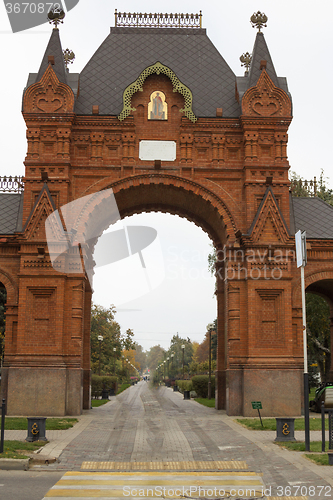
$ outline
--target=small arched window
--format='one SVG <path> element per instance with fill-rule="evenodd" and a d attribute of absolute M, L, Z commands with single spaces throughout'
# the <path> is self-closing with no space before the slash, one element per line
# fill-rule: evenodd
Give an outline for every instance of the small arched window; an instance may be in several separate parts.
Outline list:
<path fill-rule="evenodd" d="M 165 100 L 165 94 L 161 91 L 156 90 L 150 96 L 150 101 L 148 105 L 148 120 L 167 120 L 167 116 L 168 106 Z"/>

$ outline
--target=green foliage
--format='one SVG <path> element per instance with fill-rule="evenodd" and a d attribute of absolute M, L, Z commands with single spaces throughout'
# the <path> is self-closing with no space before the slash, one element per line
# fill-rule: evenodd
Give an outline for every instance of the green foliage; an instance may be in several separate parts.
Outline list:
<path fill-rule="evenodd" d="M 172 337 L 169 350 L 165 354 L 165 359 L 169 356 L 169 374 L 170 378 L 174 378 L 182 375 L 183 367 L 183 350 L 180 346 L 185 345 L 184 354 L 184 372 L 189 374 L 189 366 L 192 361 L 193 353 L 193 346 L 190 338 L 182 338 L 177 334 Z M 173 353 L 173 359 L 171 356 Z"/>
<path fill-rule="evenodd" d="M 151 347 L 147 355 L 147 364 L 151 371 L 152 371 L 156 370 L 157 366 L 161 363 L 164 358 L 166 352 L 160 345 L 156 345 L 152 347 Z"/>
<path fill-rule="evenodd" d="M 117 394 L 119 394 L 125 390 L 132 385 L 128 383 L 122 383 L 120 387 L 118 389 Z"/>
<path fill-rule="evenodd" d="M 115 309 L 112 305 L 108 310 L 98 305 L 93 305 L 91 312 L 91 368 L 94 373 L 99 373 L 99 356 L 101 360 L 101 373 L 113 373 L 114 357 L 119 358 L 122 351 L 120 325 L 114 320 Z M 103 335 L 103 341 L 98 340 L 99 335 Z M 114 353 L 113 348 L 117 348 Z"/>
<path fill-rule="evenodd" d="M 296 441 L 292 442 L 285 441 L 281 442 L 275 442 L 281 447 L 286 448 L 290 450 L 304 452 L 305 450 L 305 442 Z M 320 441 L 312 441 L 310 444 L 311 451 L 316 452 L 321 452 L 322 446 L 322 442 Z M 325 449 L 328 450 L 328 442 L 326 442 L 325 445 Z"/>
<path fill-rule="evenodd" d="M 215 408 L 215 398 L 207 399 L 209 398 L 194 398 L 196 402 L 205 406 Z"/>
<path fill-rule="evenodd" d="M 29 458 L 29 455 L 46 444 L 47 444 L 47 441 L 35 441 L 30 443 L 14 440 L 9 441 L 4 441 L 4 449 L 3 453 L 0 453 L 0 458 L 11 459 L 25 459 Z M 29 452 L 26 455 L 25 452 Z"/>
<path fill-rule="evenodd" d="M 207 375 L 197 375 L 192 377 L 191 382 L 192 380 L 193 389 L 196 393 L 199 398 L 206 398 L 208 395 L 208 386 L 209 376 Z M 211 375 L 211 394 L 214 395 L 215 393 L 215 377 Z"/>
<path fill-rule="evenodd" d="M 47 418 L 45 424 L 45 430 L 65 430 L 71 428 L 79 421 L 75 418 Z M 5 422 L 5 430 L 27 430 L 28 424 L 27 418 L 23 417 L 7 417 L 6 415 Z"/>
<path fill-rule="evenodd" d="M 209 253 L 208 258 L 208 269 L 212 276 L 215 274 L 215 266 L 217 258 L 216 251 L 216 250 L 213 244 L 210 244 L 210 245 L 212 249 L 211 253 Z"/>
<path fill-rule="evenodd" d="M 91 379 L 91 392 L 93 397 L 97 398 L 101 396 L 102 394 L 102 389 L 110 391 L 111 388 L 116 389 L 117 383 L 118 380 L 116 376 L 101 376 L 94 374 L 92 374 Z"/>
<path fill-rule="evenodd" d="M 109 402 L 109 399 L 92 399 L 91 401 L 91 405 L 94 409 L 94 407 L 98 407 L 103 405 Z"/>
<path fill-rule="evenodd" d="M 146 352 L 143 351 L 142 346 L 136 343 L 135 344 L 135 362 L 139 364 L 139 368 L 141 371 L 141 372 L 146 369 L 147 365 L 147 356 Z"/>
<path fill-rule="evenodd" d="M 322 465 L 327 466 L 329 465 L 329 461 L 328 454 L 323 454 L 319 453 L 319 454 L 314 453 L 310 453 L 308 454 L 304 454 L 304 456 L 310 460 L 318 465 Z"/>
<path fill-rule="evenodd" d="M 324 453 L 321 453 L 321 448 L 322 444 L 321 441 L 311 441 L 310 446 L 310 450 L 315 453 L 308 453 L 303 456 L 307 457 L 310 460 L 319 465 L 329 466 L 328 454 Z M 303 452 L 305 451 L 305 442 L 276 442 L 275 444 L 279 445 L 280 447 L 290 449 L 288 450 Z M 325 450 L 328 451 L 328 441 L 325 444 Z"/>
<path fill-rule="evenodd" d="M 296 173 L 291 170 L 289 177 L 290 177 L 291 185 L 292 195 L 296 197 L 308 197 L 313 195 L 313 189 L 311 194 L 304 183 L 304 179 Z M 331 205 L 333 205 L 333 190 L 327 187 L 327 183 L 328 179 L 325 175 L 323 170 L 321 170 L 320 178 L 317 184 L 316 196 Z"/>
<path fill-rule="evenodd" d="M 134 333 L 132 329 L 127 329 L 125 333 L 125 335 L 121 342 L 122 344 L 122 348 L 127 351 L 136 349 L 136 344 L 134 340 L 133 341 Z"/>
<path fill-rule="evenodd" d="M 245 427 L 252 430 L 261 430 L 268 431 L 266 430 L 276 431 L 276 418 L 262 418 L 263 426 L 262 428 L 259 417 L 257 418 L 246 418 L 236 419 L 236 422 Z M 315 418 L 310 418 L 310 430 L 321 430 L 321 417 L 317 417 Z M 294 422 L 294 427 L 295 431 L 304 431 L 304 418 L 296 418 Z M 325 428 L 328 429 L 328 420 L 326 417 L 325 422 Z M 253 410 L 254 412 L 257 410 Z"/>
<path fill-rule="evenodd" d="M 327 382 L 329 378 L 330 364 L 331 359 L 330 354 L 330 309 L 328 304 L 324 298 L 318 295 L 311 293 L 306 293 L 307 334 L 309 359 L 314 360 L 318 366 L 320 373 L 322 382 Z"/>
<path fill-rule="evenodd" d="M 192 380 L 176 380 L 176 384 L 180 390 L 181 392 L 188 391 L 192 391 L 193 389 Z"/>

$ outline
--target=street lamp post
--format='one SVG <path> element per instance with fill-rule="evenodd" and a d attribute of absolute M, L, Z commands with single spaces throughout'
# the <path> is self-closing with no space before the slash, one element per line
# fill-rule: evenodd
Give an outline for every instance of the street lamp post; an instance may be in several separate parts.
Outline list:
<path fill-rule="evenodd" d="M 99 347 L 99 377 L 101 374 L 101 344 L 103 340 L 103 336 L 102 335 L 98 335 Z"/>
<path fill-rule="evenodd" d="M 167 372 L 168 380 L 170 378 L 169 369 L 169 357 L 167 357 Z"/>
<path fill-rule="evenodd" d="M 172 353 L 171 355 L 172 367 L 171 365 L 172 376 L 174 376 L 174 367 L 173 363 L 174 357 L 174 353 Z"/>
<path fill-rule="evenodd" d="M 184 379 L 184 357 L 185 347 L 184 343 L 181 347 L 183 352 L 183 357 L 182 361 L 183 367 L 183 381 Z"/>
<path fill-rule="evenodd" d="M 115 364 L 116 352 L 116 348 L 113 348 L 114 356 L 113 371 L 114 376 L 115 374 Z"/>
<path fill-rule="evenodd" d="M 209 327 L 209 372 L 208 389 L 208 398 L 210 401 L 211 397 L 211 330 Z"/>

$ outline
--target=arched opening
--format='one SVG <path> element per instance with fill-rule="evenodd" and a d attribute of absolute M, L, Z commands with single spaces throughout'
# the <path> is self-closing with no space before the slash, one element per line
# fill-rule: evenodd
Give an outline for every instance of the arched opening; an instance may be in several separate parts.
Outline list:
<path fill-rule="evenodd" d="M 203 340 L 207 324 L 212 322 L 217 318 L 215 288 L 215 280 L 208 271 L 208 255 L 211 250 L 209 236 L 192 223 L 175 215 L 152 212 L 122 218 L 121 225 L 128 226 L 151 227 L 157 230 L 157 237 L 161 252 L 156 247 L 143 253 L 148 283 L 139 281 L 145 277 L 138 254 L 109 265 L 95 269 L 93 285 L 94 291 L 92 299 L 94 303 L 107 307 L 112 303 L 116 306 L 118 319 L 124 331 L 132 327 L 139 343 L 146 349 L 155 344 L 159 344 L 166 349 L 172 335 L 177 333 L 198 342 Z M 152 261 L 155 271 L 156 265 L 161 267 L 162 274 L 161 279 L 150 279 L 149 272 L 150 259 L 158 258 L 160 262 Z M 115 231 L 119 225 L 109 227 L 108 231 Z M 139 269 L 136 275 L 135 262 Z"/>
<path fill-rule="evenodd" d="M 326 279 L 311 283 L 306 289 L 307 325 L 308 348 L 309 368 L 309 374 L 318 372 L 317 380 L 323 383 L 333 382 L 332 350 L 333 340 L 333 279 Z"/>
<path fill-rule="evenodd" d="M 221 248 L 228 240 L 229 236 L 233 239 L 234 229 L 232 220 L 222 202 L 217 197 L 213 198 L 208 190 L 202 187 L 199 192 L 196 185 L 192 182 L 187 186 L 183 179 L 177 187 L 173 176 L 153 175 L 145 176 L 142 183 L 134 186 L 126 180 L 120 185 L 102 186 L 112 187 L 121 219 L 121 224 L 133 224 L 131 217 L 135 214 L 137 225 L 141 217 L 162 217 L 164 213 L 166 218 L 175 217 L 179 220 L 203 234 L 205 233 L 207 253 L 204 264 L 206 274 L 209 275 L 207 257 L 210 249 L 209 240 L 213 243 L 216 249 Z M 204 337 L 207 324 L 213 322 L 217 316 L 218 322 L 218 346 L 217 377 L 218 409 L 225 408 L 226 379 L 225 374 L 226 367 L 225 342 L 225 322 L 223 317 L 225 309 L 225 297 L 223 288 L 216 293 L 217 304 L 214 314 L 209 314 L 200 327 L 203 332 L 196 331 Z M 159 298 L 158 290 L 154 289 L 151 300 L 151 308 L 155 303 L 155 312 L 158 319 L 169 313 L 163 308 L 163 298 Z M 188 299 L 193 307 L 192 314 L 197 314 L 201 306 L 199 297 L 189 298 L 189 294 L 184 293 L 177 301 L 177 306 L 181 310 L 181 303 Z M 141 323 L 138 332 L 151 331 L 156 334 L 165 332 L 160 326 L 150 327 Z M 101 280 L 105 283 L 111 283 L 112 277 L 107 277 L 104 268 L 99 271 L 95 269 L 96 274 L 93 286 L 95 290 L 97 276 L 101 271 Z M 99 218 L 99 226 L 106 230 L 112 222 L 106 213 L 102 222 Z M 190 280 L 196 280 L 198 269 L 191 269 L 186 271 Z M 121 299 L 122 304 L 140 299 L 138 296 L 134 297 L 129 294 L 129 300 L 123 297 Z M 98 245 L 98 239 L 91 238 L 91 250 Z M 129 320 L 123 320 L 125 330 L 133 326 Z M 214 289 L 214 283 L 207 295 L 213 301 Z M 182 329 L 175 323 L 170 329 L 175 333 Z M 195 248 L 186 248 L 187 255 L 197 253 Z M 97 304 L 101 302 L 97 292 L 93 300 Z M 108 306 L 113 303 L 117 306 L 116 300 L 110 296 Z M 127 288 L 132 292 L 130 281 L 126 278 Z M 153 224 L 148 221 L 139 225 L 149 226 Z M 126 268 L 125 258 L 120 265 Z M 134 305 L 123 308 L 138 309 Z M 184 335 L 190 336 L 190 332 L 185 330 Z M 181 230 L 186 239 L 186 229 Z M 196 246 L 194 238 L 191 246 Z M 172 268 L 171 272 L 177 272 L 176 268 Z M 93 218 L 95 207 L 91 213 Z M 207 194 L 202 196 L 202 190 Z M 122 317 L 126 312 L 121 311 Z M 214 279 L 210 277 L 212 284 Z M 161 306 L 159 310 L 157 304 Z"/>

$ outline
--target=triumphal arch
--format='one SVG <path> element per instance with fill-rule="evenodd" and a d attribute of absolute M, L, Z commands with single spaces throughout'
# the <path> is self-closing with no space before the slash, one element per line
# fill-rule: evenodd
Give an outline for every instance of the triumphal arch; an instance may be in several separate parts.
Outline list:
<path fill-rule="evenodd" d="M 217 251 L 218 344 L 216 406 L 231 415 L 254 415 L 250 401 L 262 401 L 263 415 L 296 415 L 301 413 L 303 360 L 300 273 L 296 267 L 294 235 L 297 229 L 306 230 L 308 239 L 308 264 L 306 268 L 306 286 L 332 300 L 333 246 L 332 208 L 317 198 L 293 199 L 290 193 L 287 152 L 288 128 L 292 119 L 292 101 L 286 79 L 277 75 L 262 30 L 266 17 L 257 12 L 251 19 L 258 29 L 251 54 L 245 52 L 241 58 L 246 74 L 237 77 L 211 42 L 201 24 L 201 15 L 142 15 L 115 13 L 115 26 L 80 74 L 71 73 L 66 68 L 70 51 L 63 52 L 56 22 L 38 72 L 30 74 L 23 95 L 22 113 L 27 126 L 27 149 L 24 179 L 1 178 L 0 283 L 7 291 L 5 353 L 2 372 L 2 396 L 7 400 L 7 413 L 13 415 L 74 415 L 90 407 L 90 311 L 92 291 L 93 248 L 100 235 L 114 220 L 108 195 L 112 194 L 121 217 L 145 211 L 169 212 L 190 219 L 208 233 Z"/>

